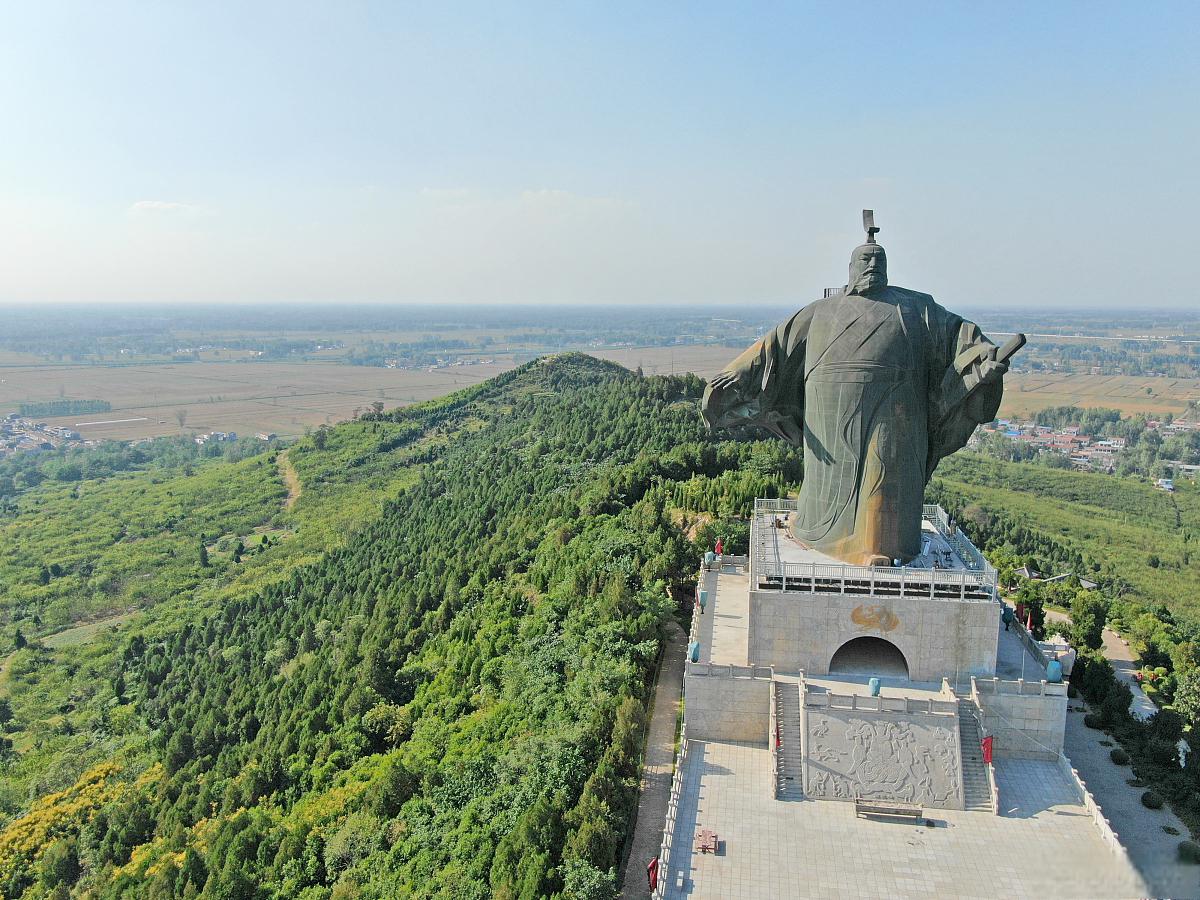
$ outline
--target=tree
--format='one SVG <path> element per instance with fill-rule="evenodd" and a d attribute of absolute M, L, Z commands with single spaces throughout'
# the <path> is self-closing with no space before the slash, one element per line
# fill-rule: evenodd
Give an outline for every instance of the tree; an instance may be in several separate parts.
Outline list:
<path fill-rule="evenodd" d="M 14 636 L 14 647 L 18 650 L 25 648 L 28 644 L 28 640 L 20 629 L 16 629 Z"/>
<path fill-rule="evenodd" d="M 1091 649 L 1100 649 L 1103 645 L 1103 634 L 1107 613 L 1107 606 L 1102 596 L 1096 590 L 1079 590 L 1071 603 L 1071 641 L 1078 647 L 1087 647 Z"/>
<path fill-rule="evenodd" d="M 1189 723 L 1196 723 L 1200 718 L 1200 668 L 1192 668 L 1178 675 L 1173 704 L 1176 711 Z"/>
<path fill-rule="evenodd" d="M 188 416 L 188 410 L 185 408 L 175 410 L 174 416 L 181 430 L 182 431 L 185 426 Z"/>
<path fill-rule="evenodd" d="M 1017 601 L 1025 606 L 1030 631 L 1034 638 L 1038 640 L 1044 639 L 1044 625 L 1045 621 L 1044 600 L 1044 587 L 1041 582 L 1027 581 L 1023 582 L 1016 595 Z"/>
<path fill-rule="evenodd" d="M 199 547 L 199 563 L 202 567 L 206 567 L 210 566 L 207 548 L 204 540 L 204 536 L 201 535 Z"/>
<path fill-rule="evenodd" d="M 615 872 L 602 870 L 583 859 L 568 857 L 563 865 L 564 877 L 564 896 L 570 900 L 615 900 L 618 894 Z"/>
<path fill-rule="evenodd" d="M 0 727 L 9 723 L 14 717 L 14 713 L 11 705 L 11 701 L 7 698 L 0 698 Z"/>
<path fill-rule="evenodd" d="M 59 839 L 50 844 L 42 855 L 39 866 L 39 879 L 45 887 L 52 888 L 61 884 L 70 885 L 78 878 L 80 870 L 76 844 L 74 839 Z"/>

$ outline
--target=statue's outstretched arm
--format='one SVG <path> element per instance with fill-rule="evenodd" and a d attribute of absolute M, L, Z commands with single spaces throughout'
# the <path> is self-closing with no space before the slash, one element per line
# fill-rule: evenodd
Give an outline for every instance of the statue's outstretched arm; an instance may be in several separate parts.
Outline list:
<path fill-rule="evenodd" d="M 808 327 L 812 317 L 811 307 L 806 307 L 786 322 L 777 327 L 741 354 L 724 370 L 709 381 L 702 405 L 702 412 L 710 427 L 727 427 L 744 424 L 758 425 L 797 445 L 803 443 L 803 382 L 804 358 Z"/>
<path fill-rule="evenodd" d="M 999 358 L 997 346 L 985 336 L 975 323 L 951 315 L 946 324 L 946 357 L 952 361 L 941 373 L 940 382 L 935 371 L 931 391 L 929 418 L 930 443 L 926 478 L 930 477 L 938 462 L 966 444 L 977 425 L 994 420 L 1002 397 L 1002 377 L 1008 371 L 1007 358 Z"/>

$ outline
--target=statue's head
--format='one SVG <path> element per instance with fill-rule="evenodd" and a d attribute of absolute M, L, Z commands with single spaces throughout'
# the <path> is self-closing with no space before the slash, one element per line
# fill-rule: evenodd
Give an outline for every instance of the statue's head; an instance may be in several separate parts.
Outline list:
<path fill-rule="evenodd" d="M 887 263 L 886 254 L 881 245 L 872 242 L 861 245 L 854 250 L 850 259 L 849 274 L 846 291 L 847 294 L 861 294 L 887 286 Z"/>

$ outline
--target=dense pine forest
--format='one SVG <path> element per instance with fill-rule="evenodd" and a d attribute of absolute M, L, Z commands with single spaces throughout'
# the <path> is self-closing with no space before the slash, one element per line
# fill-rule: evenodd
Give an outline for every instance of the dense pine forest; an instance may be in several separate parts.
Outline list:
<path fill-rule="evenodd" d="M 677 614 L 700 549 L 716 530 L 741 539 L 745 527 L 723 518 L 746 513 L 753 498 L 793 488 L 800 475 L 797 453 L 774 442 L 735 442 L 706 434 L 696 410 L 703 384 L 697 378 L 644 378 L 588 357 L 569 355 L 536 362 L 444 400 L 318 432 L 287 451 L 310 504 L 328 513 L 327 523 L 253 517 L 267 537 L 260 559 L 245 540 L 214 554 L 180 527 L 190 548 L 180 579 L 189 603 L 158 596 L 145 618 L 72 655 L 29 641 L 10 657 L 8 725 L 28 737 L 38 677 L 66 679 L 58 735 L 79 754 L 38 757 L 40 739 L 17 748 L 40 763 L 36 773 L 10 748 L 6 765 L 28 794 L 5 796 L 7 824 L 0 833 L 0 890 L 4 897 L 446 897 L 611 897 L 634 805 L 646 701 L 666 621 Z M 227 465 L 263 474 L 254 501 L 280 500 L 273 455 Z M 201 584 L 211 568 L 221 568 L 219 590 Z M 382 505 L 367 501 L 374 482 L 385 495 Z M 356 515 L 337 514 L 342 498 Z M 184 552 L 165 544 L 165 560 Z"/>

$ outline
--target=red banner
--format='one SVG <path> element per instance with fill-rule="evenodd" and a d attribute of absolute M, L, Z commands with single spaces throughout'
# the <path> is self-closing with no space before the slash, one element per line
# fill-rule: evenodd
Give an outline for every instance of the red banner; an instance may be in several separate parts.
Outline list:
<path fill-rule="evenodd" d="M 982 739 L 981 744 L 983 755 L 983 760 L 985 764 L 991 764 L 993 760 L 993 736 L 988 736 Z"/>

